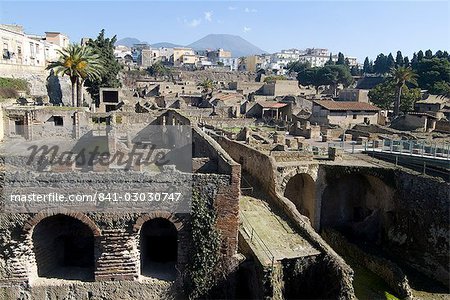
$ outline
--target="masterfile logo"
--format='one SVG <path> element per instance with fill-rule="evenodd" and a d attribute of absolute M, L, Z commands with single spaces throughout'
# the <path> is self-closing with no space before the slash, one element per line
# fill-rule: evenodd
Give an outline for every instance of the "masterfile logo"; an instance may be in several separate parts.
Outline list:
<path fill-rule="evenodd" d="M 189 212 L 192 192 L 192 139 L 190 126 L 149 125 L 142 128 L 137 127 L 124 129 L 108 126 L 101 129 L 84 130 L 78 139 L 70 135 L 59 134 L 34 126 L 32 138 L 19 137 L 5 143 L 2 150 L 5 169 L 3 196 L 5 200 L 5 210 L 13 212 L 35 212 L 50 208 L 62 208 L 85 211 L 139 211 L 165 210 L 175 212 Z"/>

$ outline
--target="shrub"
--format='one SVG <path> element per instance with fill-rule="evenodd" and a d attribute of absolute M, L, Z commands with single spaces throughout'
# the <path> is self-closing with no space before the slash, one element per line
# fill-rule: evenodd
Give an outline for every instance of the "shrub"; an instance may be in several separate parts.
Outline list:
<path fill-rule="evenodd" d="M 19 95 L 16 89 L 9 87 L 0 87 L 0 98 L 6 99 L 9 98 L 18 98 Z"/>

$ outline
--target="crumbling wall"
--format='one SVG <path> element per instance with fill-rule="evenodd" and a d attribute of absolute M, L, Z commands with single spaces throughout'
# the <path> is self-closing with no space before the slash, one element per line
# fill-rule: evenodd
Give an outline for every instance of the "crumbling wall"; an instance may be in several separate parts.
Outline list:
<path fill-rule="evenodd" d="M 449 270 L 450 259 L 448 255 L 450 242 L 450 218 L 450 184 L 440 179 L 424 176 L 419 176 L 403 170 L 396 170 L 395 175 L 395 182 L 399 196 L 395 198 L 395 209 L 390 215 L 388 226 L 385 233 L 389 246 L 393 251 L 406 260 L 414 267 L 448 286 L 450 281 Z"/>
<path fill-rule="evenodd" d="M 66 105 L 70 105 L 71 101 L 71 86 L 70 79 L 66 76 L 58 77 L 57 85 L 50 85 L 50 91 L 47 86 L 47 82 L 50 72 L 45 70 L 44 67 L 33 66 L 15 65 L 0 64 L 0 77 L 15 78 L 24 79 L 29 83 L 30 87 L 30 94 L 33 95 L 40 96 L 47 95 L 51 96 L 56 89 L 60 89 L 62 98 L 62 102 Z"/>
<path fill-rule="evenodd" d="M 450 200 L 449 194 L 450 184 L 441 179 L 417 174 L 405 169 L 392 169 L 375 167 L 341 166 L 324 166 L 320 167 L 325 171 L 321 190 L 317 195 L 319 201 L 332 201 L 333 205 L 327 208 L 322 202 L 320 216 L 322 225 L 339 228 L 354 237 L 379 245 L 386 251 L 392 254 L 428 276 L 448 285 L 449 281 L 449 271 L 448 266 L 450 262 L 448 255 L 450 242 L 449 228 Z M 354 192 L 357 185 L 359 189 L 359 195 L 354 195 L 354 202 L 348 202 L 349 196 Z M 327 197 L 327 188 L 337 184 L 337 189 L 329 189 Z M 346 177 L 349 181 L 338 181 Z M 327 221 L 322 218 L 333 217 Z"/>
<path fill-rule="evenodd" d="M 314 230 L 311 226 L 307 217 L 301 215 L 293 203 L 288 199 L 280 194 L 278 190 L 276 177 L 278 173 L 275 168 L 276 164 L 273 158 L 262 153 L 246 145 L 233 141 L 221 136 L 213 135 L 214 138 L 231 157 L 242 165 L 242 169 L 249 173 L 258 180 L 262 187 L 270 197 L 270 201 L 284 213 L 293 223 L 295 227 L 305 238 L 314 247 L 322 252 L 322 257 L 321 266 L 323 266 L 322 272 L 329 274 L 330 284 L 334 287 L 330 290 L 333 294 L 333 298 L 346 299 L 354 298 L 354 292 L 352 284 L 353 271 L 351 269 L 342 258 L 338 256 Z"/>
<path fill-rule="evenodd" d="M 402 298 L 412 298 L 412 291 L 405 274 L 403 272 L 396 264 L 387 259 L 368 253 L 364 251 L 354 244 L 350 243 L 345 237 L 335 230 L 329 229 L 325 229 L 321 235 L 326 241 L 343 256 L 352 258 L 381 278 Z"/>

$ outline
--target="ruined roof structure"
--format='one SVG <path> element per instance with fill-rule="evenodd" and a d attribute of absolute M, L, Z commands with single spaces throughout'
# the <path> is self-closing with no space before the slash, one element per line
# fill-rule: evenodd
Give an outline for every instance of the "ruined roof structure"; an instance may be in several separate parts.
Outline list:
<path fill-rule="evenodd" d="M 324 108 L 331 111 L 378 111 L 381 109 L 377 107 L 368 103 L 363 102 L 345 101 L 320 100 L 314 101 L 314 103 L 318 105 L 319 105 Z"/>

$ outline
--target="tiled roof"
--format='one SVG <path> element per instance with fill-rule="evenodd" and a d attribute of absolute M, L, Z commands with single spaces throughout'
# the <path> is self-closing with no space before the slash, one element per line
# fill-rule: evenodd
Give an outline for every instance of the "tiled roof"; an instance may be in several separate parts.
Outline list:
<path fill-rule="evenodd" d="M 378 111 L 381 109 L 368 103 L 352 101 L 341 101 L 321 100 L 317 100 L 319 101 L 314 101 L 314 103 L 323 107 L 328 110 L 333 111 Z"/>
<path fill-rule="evenodd" d="M 286 106 L 287 105 L 286 103 L 282 103 L 267 101 L 261 101 L 257 103 L 262 106 L 264 108 L 281 108 Z"/>

